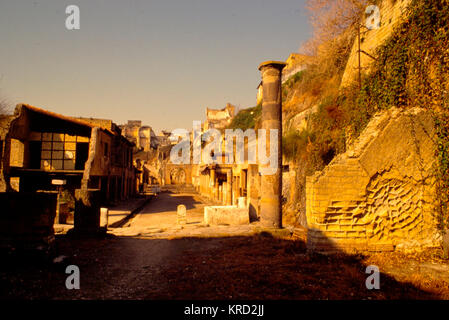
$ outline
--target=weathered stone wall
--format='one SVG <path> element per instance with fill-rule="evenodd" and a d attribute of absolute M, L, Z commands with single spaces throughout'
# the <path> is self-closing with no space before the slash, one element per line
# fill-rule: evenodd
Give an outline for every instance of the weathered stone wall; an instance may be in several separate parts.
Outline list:
<path fill-rule="evenodd" d="M 142 125 L 142 121 L 138 120 L 128 120 L 127 124 L 117 126 L 122 130 L 122 135 L 135 144 L 137 150 L 141 149 L 145 151 L 149 151 L 152 147 L 156 149 L 158 142 L 156 136 L 153 130 L 150 126 Z"/>
<path fill-rule="evenodd" d="M 204 124 L 204 130 L 212 129 L 213 128 L 218 129 L 222 129 L 231 123 L 232 119 L 235 115 L 235 106 L 229 103 L 227 103 L 226 107 L 222 109 L 212 109 L 206 108 L 206 120 Z"/>
<path fill-rule="evenodd" d="M 244 207 L 232 206 L 205 206 L 204 209 L 204 223 L 210 225 L 236 225 L 249 224 L 250 221 L 249 216 L 249 212 L 248 208 Z"/>
<path fill-rule="evenodd" d="M 287 80 L 298 72 L 299 72 L 305 69 L 309 57 L 298 53 L 291 53 L 289 57 L 287 58 L 286 62 L 286 66 L 283 71 L 282 76 L 282 83 L 286 82 Z"/>
<path fill-rule="evenodd" d="M 164 170 L 165 184 L 192 184 L 192 168 L 193 166 L 191 164 L 181 165 L 169 163 L 168 162 L 165 166 Z"/>
<path fill-rule="evenodd" d="M 361 29 L 361 42 L 360 49 L 371 55 L 375 55 L 376 48 L 384 42 L 392 34 L 394 27 L 404 19 L 405 15 L 405 10 L 411 0 L 384 0 L 379 4 L 380 14 L 380 28 L 371 30 L 364 28 Z M 358 80 L 358 41 L 356 37 L 342 79 L 341 86 L 345 87 L 354 83 Z M 362 52 L 361 59 L 362 73 L 369 73 L 369 67 L 374 60 Z M 361 23 L 365 24 L 364 19 Z"/>
<path fill-rule="evenodd" d="M 0 193 L 1 215 L 0 213 L 0 244 L 2 247 L 9 246 L 31 246 L 53 242 L 54 234 L 53 226 L 56 214 L 56 210 L 57 194 L 45 193 L 21 193 L 9 192 L 7 193 Z"/>
<path fill-rule="evenodd" d="M 248 165 L 248 194 L 247 194 L 250 219 L 254 221 L 260 216 L 260 181 L 261 179 L 258 170 L 258 165 L 254 164 Z"/>
<path fill-rule="evenodd" d="M 435 159 L 434 128 L 432 118 L 425 110 L 416 108 L 406 111 L 393 108 L 374 117 L 357 141 L 343 154 L 336 157 L 325 170 L 307 178 L 306 190 L 307 222 L 309 230 L 308 235 L 308 244 L 311 249 L 324 250 L 340 249 L 347 250 L 386 250 L 436 246 L 439 240 L 433 213 L 436 198 L 434 185 L 433 166 Z"/>
<path fill-rule="evenodd" d="M 17 117 L 14 116 L 0 116 L 0 156 L 1 154 L 0 161 L 0 192 L 10 191 L 10 182 L 9 173 L 11 153 L 11 142 L 8 138 L 8 134 L 11 126 L 12 121 Z"/>

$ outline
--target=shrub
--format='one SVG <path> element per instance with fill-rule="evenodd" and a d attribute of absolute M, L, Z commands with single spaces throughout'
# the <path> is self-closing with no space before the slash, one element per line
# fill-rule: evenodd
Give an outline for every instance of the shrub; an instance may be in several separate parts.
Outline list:
<path fill-rule="evenodd" d="M 259 126 L 258 123 L 260 122 L 262 107 L 263 106 L 259 105 L 254 107 L 240 110 L 237 114 L 232 120 L 232 122 L 228 125 L 227 129 L 240 129 L 245 130 L 249 128 L 255 129 Z"/>

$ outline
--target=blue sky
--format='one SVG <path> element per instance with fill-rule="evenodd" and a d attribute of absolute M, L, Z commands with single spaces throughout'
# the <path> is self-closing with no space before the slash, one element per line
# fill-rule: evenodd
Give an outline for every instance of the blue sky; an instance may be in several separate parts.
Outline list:
<path fill-rule="evenodd" d="M 297 52 L 300 45 L 311 36 L 304 0 L 183 0 L 139 0 L 131 1 L 101 0 L 71 1 L 52 0 L 0 0 L 0 94 L 13 105 L 23 102 L 66 115 L 108 118 L 119 124 L 129 119 L 139 119 L 156 129 L 192 128 L 192 120 L 205 120 L 205 107 L 222 109 L 228 101 L 242 108 L 255 106 L 256 88 L 260 80 L 258 65 L 264 60 L 285 60 L 291 52 Z M 65 27 L 66 14 L 64 9 L 69 5 L 77 5 L 80 9 L 80 30 L 69 31 Z"/>

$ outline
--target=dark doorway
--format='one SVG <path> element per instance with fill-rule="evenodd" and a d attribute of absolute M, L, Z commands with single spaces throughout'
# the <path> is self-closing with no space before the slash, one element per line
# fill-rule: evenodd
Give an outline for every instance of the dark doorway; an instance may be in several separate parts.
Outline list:
<path fill-rule="evenodd" d="M 41 152 L 42 142 L 40 141 L 30 141 L 29 144 L 29 168 L 32 169 L 40 169 L 41 167 Z"/>
<path fill-rule="evenodd" d="M 89 143 L 77 143 L 76 146 L 76 155 L 75 166 L 75 170 L 84 170 L 85 162 L 87 161 L 89 152 Z"/>

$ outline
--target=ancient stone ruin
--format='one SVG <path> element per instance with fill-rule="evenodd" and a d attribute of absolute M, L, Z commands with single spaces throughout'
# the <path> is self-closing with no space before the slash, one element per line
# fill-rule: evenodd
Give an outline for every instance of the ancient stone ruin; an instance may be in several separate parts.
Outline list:
<path fill-rule="evenodd" d="M 183 204 L 177 206 L 177 221 L 178 225 L 185 225 L 186 223 L 186 209 L 185 205 L 181 205 Z"/>
<path fill-rule="evenodd" d="M 333 249 L 354 250 L 386 250 L 401 249 L 431 246 L 437 246 L 438 240 L 436 221 L 433 215 L 436 203 L 435 182 L 433 171 L 435 145 L 434 126 L 431 115 L 425 110 L 415 108 L 405 111 L 393 108 L 374 117 L 358 140 L 351 146 L 347 152 L 336 157 L 322 172 L 318 172 L 307 179 L 307 210 L 308 244 L 311 249 L 328 251 Z"/>

